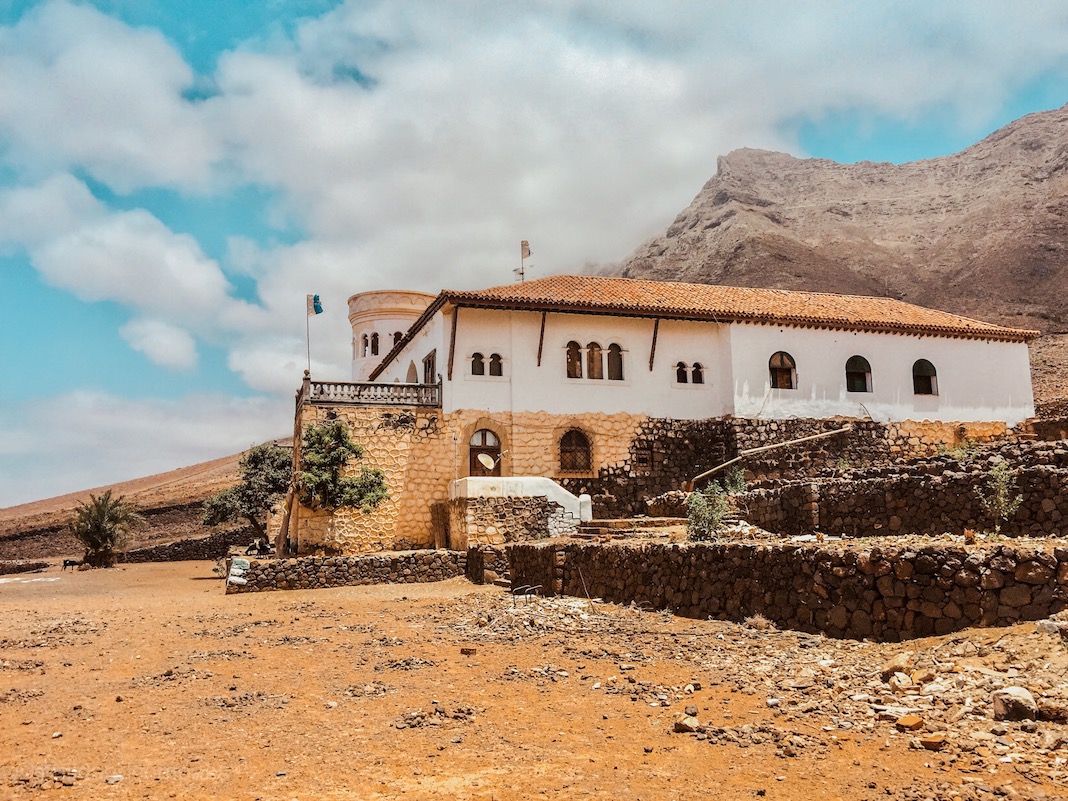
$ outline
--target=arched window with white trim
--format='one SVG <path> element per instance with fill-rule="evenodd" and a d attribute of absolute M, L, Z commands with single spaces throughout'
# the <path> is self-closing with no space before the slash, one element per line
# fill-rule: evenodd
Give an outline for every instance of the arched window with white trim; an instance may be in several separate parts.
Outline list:
<path fill-rule="evenodd" d="M 871 393 L 872 389 L 871 370 L 869 362 L 863 356 L 855 355 L 847 360 L 845 370 L 847 392 Z"/>
<path fill-rule="evenodd" d="M 471 375 L 481 376 L 485 375 L 485 361 L 482 353 L 477 352 L 472 355 L 471 362 Z"/>
<path fill-rule="evenodd" d="M 490 355 L 489 364 L 489 376 L 500 377 L 503 375 L 502 360 L 501 354 L 494 353 Z"/>

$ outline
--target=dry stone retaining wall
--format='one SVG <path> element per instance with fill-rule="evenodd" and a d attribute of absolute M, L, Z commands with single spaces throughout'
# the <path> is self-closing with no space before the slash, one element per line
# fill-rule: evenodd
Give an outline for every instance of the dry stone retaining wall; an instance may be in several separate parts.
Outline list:
<path fill-rule="evenodd" d="M 438 581 L 465 575 L 467 554 L 463 552 L 442 550 L 418 550 L 359 556 L 303 557 L 258 561 L 252 561 L 244 577 L 248 583 L 244 585 L 228 584 L 226 593 L 234 593 L 297 589 L 316 589 L 344 586 L 389 583 L 418 583 Z"/>
<path fill-rule="evenodd" d="M 486 544 L 490 545 L 516 541 L 574 534 L 578 530 L 579 520 L 554 501 L 542 496 L 522 497 L 509 496 L 457 498 L 449 501 L 450 527 L 450 547 L 467 547 Z"/>
<path fill-rule="evenodd" d="M 240 545 L 249 545 L 255 536 L 250 528 L 219 531 L 207 537 L 180 540 L 175 542 L 129 550 L 122 561 L 131 563 L 207 560 L 215 560 L 226 556 L 230 547 Z"/>
<path fill-rule="evenodd" d="M 847 548 L 800 545 L 710 544 L 648 544 L 640 546 L 548 543 L 508 545 L 512 584 L 542 585 L 542 593 L 597 597 L 606 601 L 672 611 L 688 617 L 734 619 L 760 614 L 779 626 L 838 637 L 869 638 L 892 641 L 946 633 L 973 626 L 997 626 L 1046 617 L 1068 607 L 1068 547 L 1043 550 L 1003 546 L 981 551 L 931 546 L 917 549 L 898 547 Z"/>

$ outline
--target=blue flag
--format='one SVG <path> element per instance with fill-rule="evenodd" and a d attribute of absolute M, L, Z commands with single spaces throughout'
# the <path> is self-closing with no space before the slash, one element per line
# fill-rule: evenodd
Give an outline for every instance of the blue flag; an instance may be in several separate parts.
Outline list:
<path fill-rule="evenodd" d="M 307 316 L 313 316 L 323 312 L 323 308 L 320 302 L 319 295 L 313 295 L 309 294 L 307 297 Z"/>

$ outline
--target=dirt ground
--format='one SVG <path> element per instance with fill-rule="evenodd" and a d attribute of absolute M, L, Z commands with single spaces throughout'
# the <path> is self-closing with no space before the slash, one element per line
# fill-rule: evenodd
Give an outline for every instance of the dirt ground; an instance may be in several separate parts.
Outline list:
<path fill-rule="evenodd" d="M 870 716 L 853 721 L 839 699 L 878 679 L 879 666 L 903 647 L 839 641 L 718 621 L 698 621 L 573 599 L 527 601 L 459 579 L 437 584 L 379 586 L 225 596 L 210 563 L 191 562 L 0 577 L 0 797 L 161 798 L 288 799 L 359 798 L 821 799 L 1064 798 L 1062 763 L 1052 753 L 1013 760 L 1027 736 L 1015 727 L 996 735 L 1006 748 L 985 741 L 965 751 L 927 752 L 891 722 Z M 1032 637 L 1034 624 L 976 634 L 985 644 Z M 675 718 L 691 705 L 705 732 L 676 733 Z M 908 645 L 922 650 L 960 644 L 960 634 Z"/>

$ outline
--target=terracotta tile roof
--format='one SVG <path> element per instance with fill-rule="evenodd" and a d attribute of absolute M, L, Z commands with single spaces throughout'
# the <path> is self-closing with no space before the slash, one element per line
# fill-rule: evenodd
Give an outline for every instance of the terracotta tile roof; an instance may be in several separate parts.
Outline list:
<path fill-rule="evenodd" d="M 883 297 L 864 297 L 799 291 L 666 282 L 607 277 L 560 275 L 473 291 L 443 291 L 432 308 L 436 311 L 443 303 L 496 308 L 528 309 L 731 322 L 749 322 L 883 332 L 913 333 L 1025 342 L 1039 335 L 1037 331 L 1007 328 Z"/>

